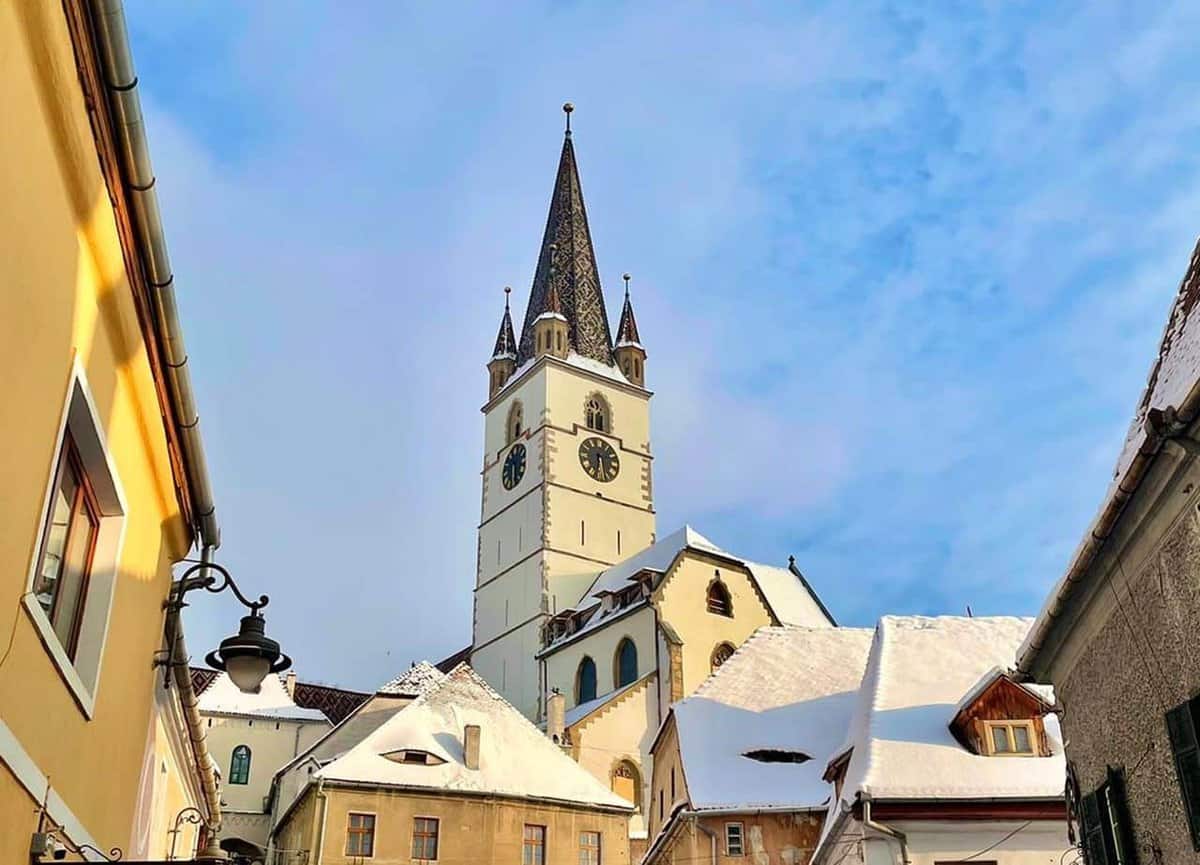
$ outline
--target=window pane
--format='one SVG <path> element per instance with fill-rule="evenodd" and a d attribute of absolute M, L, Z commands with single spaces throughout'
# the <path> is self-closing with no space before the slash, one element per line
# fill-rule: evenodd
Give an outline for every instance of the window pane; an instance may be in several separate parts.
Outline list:
<path fill-rule="evenodd" d="M 993 746 L 994 753 L 1006 753 L 1010 752 L 1007 729 L 1002 726 L 992 726 L 991 731 Z"/>
<path fill-rule="evenodd" d="M 50 520 L 44 540 L 33 592 L 48 617 L 52 614 L 66 551 L 67 537 L 73 505 L 79 490 L 79 484 L 69 460 L 68 446 L 64 445 L 63 456 L 58 469 L 57 485 L 52 498 Z"/>
<path fill-rule="evenodd" d="M 1014 738 L 1014 750 L 1019 753 L 1031 753 L 1032 751 L 1029 732 L 1029 728 L 1025 726 L 1013 726 L 1012 731 Z"/>
<path fill-rule="evenodd" d="M 80 495 L 77 499 L 77 507 L 72 515 L 67 535 L 67 543 L 52 620 L 55 632 L 64 647 L 73 658 L 79 616 L 82 610 L 94 539 L 98 525 L 98 516 L 92 512 L 86 496 Z"/>

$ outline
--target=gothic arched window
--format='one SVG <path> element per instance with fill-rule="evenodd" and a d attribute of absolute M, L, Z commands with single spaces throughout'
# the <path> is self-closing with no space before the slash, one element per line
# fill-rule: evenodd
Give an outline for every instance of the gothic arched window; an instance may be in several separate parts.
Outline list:
<path fill-rule="evenodd" d="M 725 584 L 716 578 L 708 587 L 706 601 L 707 612 L 732 618 L 733 614 L 731 596 Z"/>
<path fill-rule="evenodd" d="M 580 663 L 577 671 L 576 684 L 576 703 L 581 704 L 595 699 L 597 695 L 597 671 L 594 661 L 589 657 L 585 656 Z"/>
<path fill-rule="evenodd" d="M 233 749 L 230 763 L 229 780 L 230 785 L 244 785 L 248 783 L 251 759 L 251 749 L 245 745 L 239 745 Z"/>
<path fill-rule="evenodd" d="M 508 413 L 506 431 L 506 444 L 509 444 L 519 438 L 523 431 L 523 407 L 519 400 L 513 402 Z"/>
<path fill-rule="evenodd" d="M 609 432 L 611 428 L 611 421 L 609 408 L 606 401 L 597 394 L 589 397 L 585 406 L 585 418 L 586 426 L 590 429 L 602 432 Z"/>
<path fill-rule="evenodd" d="M 730 642 L 722 642 L 715 647 L 710 658 L 710 668 L 714 672 L 726 661 L 732 656 L 736 649 Z"/>
<path fill-rule="evenodd" d="M 631 684 L 637 679 L 637 650 L 632 640 L 626 637 L 618 645 L 615 658 L 615 668 L 614 685 L 618 688 Z"/>
<path fill-rule="evenodd" d="M 639 809 L 641 804 L 641 791 L 640 774 L 636 766 L 630 760 L 621 760 L 613 768 L 611 779 L 611 788 L 614 793 L 632 803 Z"/>

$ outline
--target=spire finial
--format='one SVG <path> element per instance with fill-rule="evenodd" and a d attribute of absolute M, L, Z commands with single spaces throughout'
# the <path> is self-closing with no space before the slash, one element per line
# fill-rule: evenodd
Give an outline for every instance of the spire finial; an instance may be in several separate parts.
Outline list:
<path fill-rule="evenodd" d="M 507 312 L 509 309 L 509 297 L 512 290 L 510 286 L 504 286 L 505 300 L 505 308 Z"/>
<path fill-rule="evenodd" d="M 574 109 L 572 102 L 565 102 L 562 108 L 566 116 L 566 128 L 565 133 L 568 138 L 571 134 L 570 121 L 570 116 Z"/>
<path fill-rule="evenodd" d="M 622 279 L 624 280 L 625 288 L 625 296 L 628 300 L 630 293 L 630 285 L 631 275 L 627 272 L 623 274 Z"/>

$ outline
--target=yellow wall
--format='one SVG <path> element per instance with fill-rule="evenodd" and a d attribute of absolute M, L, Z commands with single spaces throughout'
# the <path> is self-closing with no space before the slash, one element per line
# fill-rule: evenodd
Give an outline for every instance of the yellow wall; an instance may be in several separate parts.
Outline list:
<path fill-rule="evenodd" d="M 622 640 L 629 637 L 637 648 L 638 676 L 642 676 L 656 669 L 654 623 L 654 610 L 648 605 L 567 645 L 545 658 L 548 687 L 558 689 L 566 698 L 568 708 L 576 706 L 575 680 L 579 664 L 585 656 L 591 657 L 596 666 L 598 696 L 615 690 L 616 650 Z"/>
<path fill-rule="evenodd" d="M 128 847 L 151 713 L 154 671 L 149 663 L 162 642 L 162 602 L 168 591 L 171 563 L 184 555 L 191 541 L 180 518 L 159 405 L 138 321 L 61 4 L 20 0 L 0 5 L 0 100 L 6 129 L 0 137 L 0 261 L 4 262 L 4 288 L 0 296 L 0 368 L 5 390 L 0 405 L 0 603 L 0 633 L 11 646 L 0 671 L 0 775 L 0 859 L 23 859 L 34 822 L 29 794 L 13 781 L 19 748 L 42 776 L 48 776 L 69 810 L 99 845 Z M 84 371 L 126 505 L 124 535 L 94 710 L 90 721 L 69 690 L 21 604 L 30 573 L 74 359 Z"/>
<path fill-rule="evenodd" d="M 711 656 L 715 647 L 724 641 L 739 647 L 758 627 L 773 624 L 772 618 L 745 569 L 688 550 L 655 591 L 655 602 L 661 619 L 672 626 L 683 642 L 683 674 L 682 693 L 687 696 L 711 674 Z M 717 572 L 731 595 L 733 618 L 707 612 L 707 588 Z"/>
<path fill-rule="evenodd" d="M 671 813 L 676 802 L 685 802 L 689 800 L 675 722 L 673 715 L 663 729 L 653 753 L 653 775 L 651 783 L 651 803 L 647 809 L 649 835 L 651 839 L 655 838 L 662 828 L 665 817 Z M 672 793 L 672 779 L 674 775 L 674 793 Z"/>
<path fill-rule="evenodd" d="M 716 865 L 804 865 L 810 860 L 823 824 L 823 817 L 820 813 L 797 812 L 776 814 L 736 814 L 684 820 L 669 842 L 659 847 L 646 865 L 689 865 L 712 862 L 710 837 L 698 827 L 703 827 L 717 836 L 717 852 Z M 725 826 L 731 822 L 740 822 L 743 828 L 744 850 L 743 855 L 727 855 L 725 848 Z"/>
<path fill-rule="evenodd" d="M 345 856 L 348 816 L 351 811 L 376 814 L 375 855 L 372 861 L 378 865 L 411 864 L 411 833 L 414 816 L 432 817 L 440 819 L 438 861 L 445 863 L 495 863 L 513 865 L 522 861 L 523 828 L 527 823 L 546 827 L 546 863 L 578 863 L 580 832 L 601 832 L 601 865 L 628 865 L 627 815 L 590 809 L 561 807 L 501 799 L 425 795 L 385 790 L 324 788 L 326 798 L 325 835 L 320 861 L 325 865 L 337 865 L 358 861 Z M 309 862 L 316 861 L 315 851 L 321 818 L 321 805 L 312 786 L 300 806 L 284 819 L 277 833 L 279 847 L 293 851 L 310 851 Z M 284 862 L 301 861 L 295 853 Z"/>

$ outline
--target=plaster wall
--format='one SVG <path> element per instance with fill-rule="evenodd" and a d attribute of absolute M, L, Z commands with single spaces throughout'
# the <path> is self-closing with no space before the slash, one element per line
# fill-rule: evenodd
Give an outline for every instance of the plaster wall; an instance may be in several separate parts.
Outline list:
<path fill-rule="evenodd" d="M 328 721 L 297 721 L 267 718 L 210 714 L 205 716 L 206 734 L 210 752 L 222 775 L 222 798 L 230 811 L 262 813 L 275 774 L 296 755 L 305 750 L 332 727 Z M 252 752 L 248 784 L 230 784 L 230 767 L 233 750 L 240 745 L 247 745 Z"/>
<path fill-rule="evenodd" d="M 25 860 L 36 817 L 33 802 L 43 798 L 48 777 L 56 819 L 68 819 L 71 839 L 107 848 L 131 846 L 158 671 L 150 663 L 162 642 L 163 612 L 174 562 L 187 553 L 191 539 L 181 517 L 161 411 L 115 219 L 82 89 L 65 13 L 74 3 L 0 3 L 0 101 L 5 117 L 22 119 L 0 138 L 0 257 L 4 270 L 4 289 L 0 296 L 0 370 L 4 370 L 4 397 L 0 401 L 0 489 L 0 631 L 11 641 L 0 677 L 0 860 Z M 73 365 L 83 372 L 111 469 L 125 502 L 121 537 L 115 542 L 109 613 L 98 622 L 99 670 L 85 708 L 26 605 Z"/>
<path fill-rule="evenodd" d="M 603 695 L 616 689 L 616 650 L 622 640 L 629 637 L 637 649 L 638 677 L 656 669 L 654 631 L 654 611 L 648 604 L 626 616 L 600 627 L 549 655 L 545 660 L 547 685 L 551 689 L 557 688 L 566 698 L 568 709 L 576 705 L 576 677 L 579 665 L 585 657 L 591 657 L 596 665 L 598 694 Z"/>
<path fill-rule="evenodd" d="M 370 813 L 376 816 L 375 854 L 371 861 L 380 865 L 411 865 L 413 817 L 431 817 L 439 820 L 438 861 L 445 863 L 495 863 L 509 865 L 521 862 L 524 825 L 539 825 L 546 828 L 546 863 L 578 863 L 580 832 L 601 832 L 601 865 L 628 865 L 627 814 L 480 797 L 437 796 L 380 789 L 357 789 L 326 786 L 324 792 L 328 799 L 324 842 L 317 854 L 317 830 L 322 818 L 304 807 L 288 816 L 277 834 L 290 851 L 309 851 L 309 860 L 331 865 L 362 861 L 345 856 L 349 813 Z M 304 798 L 312 801 L 316 797 L 309 791 Z"/>
<path fill-rule="evenodd" d="M 1076 855 L 1067 838 L 1065 821 L 1002 821 L 977 822 L 898 821 L 888 824 L 906 834 L 909 865 L 942 865 L 964 861 L 995 862 L 999 865 L 1058 865 Z M 834 863 L 843 855 L 847 855 L 846 861 L 863 862 L 867 865 L 902 865 L 901 850 L 897 841 L 864 828 L 860 822 L 850 820 L 834 843 L 825 862 Z"/>

